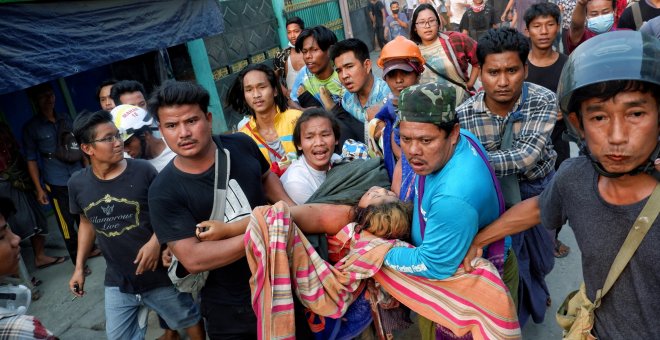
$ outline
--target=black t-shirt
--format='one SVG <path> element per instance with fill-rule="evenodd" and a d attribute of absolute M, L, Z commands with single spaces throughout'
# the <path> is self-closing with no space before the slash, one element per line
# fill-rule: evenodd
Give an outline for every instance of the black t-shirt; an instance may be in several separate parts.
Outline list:
<path fill-rule="evenodd" d="M 480 34 L 489 29 L 494 25 L 498 23 L 498 20 L 495 16 L 495 12 L 490 5 L 486 5 L 483 10 L 476 12 L 472 8 L 468 8 L 461 19 L 459 27 L 459 31 L 467 30 L 470 37 L 476 40 L 478 39 L 477 33 Z"/>
<path fill-rule="evenodd" d="M 89 167 L 76 172 L 68 182 L 71 213 L 84 215 L 93 224 L 100 247 L 107 264 L 104 286 L 117 287 L 124 293 L 140 293 L 156 288 L 171 285 L 166 270 L 160 262 L 156 271 L 146 271 L 140 275 L 134 275 L 138 265 L 133 263 L 141 247 L 149 241 L 153 234 L 153 230 L 150 221 L 148 201 L 148 189 L 157 174 L 156 169 L 145 160 L 126 159 L 127 165 L 123 173 L 111 180 L 102 180 L 96 177 Z"/>
<path fill-rule="evenodd" d="M 534 65 L 528 60 L 528 73 L 526 81 L 545 87 L 556 93 L 561 72 L 568 58 L 565 54 L 559 53 L 559 57 L 552 65 L 544 67 L 538 67 Z M 557 158 L 555 164 L 555 169 L 558 169 L 562 162 L 566 159 L 570 157 L 570 147 L 568 142 L 564 141 L 562 136 L 566 129 L 565 120 L 558 120 L 556 123 L 551 135 L 551 138 L 554 148 L 557 153 Z"/>
<path fill-rule="evenodd" d="M 632 10 L 632 5 L 623 11 L 617 25 L 617 29 L 624 29 L 637 30 Z M 660 8 L 655 8 L 649 5 L 646 0 L 638 0 L 639 5 L 642 19 L 643 22 L 646 22 L 660 15 Z"/>
<path fill-rule="evenodd" d="M 149 191 L 149 203 L 151 210 L 151 216 L 158 239 L 162 243 L 195 237 L 195 225 L 210 218 L 213 202 L 215 171 L 214 165 L 202 174 L 189 174 L 181 171 L 175 167 L 174 162 L 170 162 L 157 176 Z M 230 181 L 227 193 L 225 219 L 234 220 L 250 214 L 253 208 L 267 203 L 262 185 L 261 178 L 271 167 L 250 137 L 241 133 L 215 136 L 213 140 L 220 140 L 223 147 L 230 152 Z M 210 271 L 206 284 L 202 291 L 202 300 L 213 303 L 235 305 L 244 305 L 250 303 L 249 279 L 251 275 L 246 259 L 243 258 L 233 263 Z"/>
<path fill-rule="evenodd" d="M 368 2 L 367 8 L 370 13 L 375 16 L 376 22 L 382 24 L 379 26 L 382 26 L 383 20 L 382 10 L 386 8 L 385 7 L 383 3 L 379 0 L 375 3 Z"/>
<path fill-rule="evenodd" d="M 552 65 L 544 67 L 538 67 L 527 61 L 528 69 L 528 73 L 526 81 L 542 86 L 556 93 L 557 91 L 559 79 L 564 65 L 569 57 L 559 52 L 559 57 Z"/>

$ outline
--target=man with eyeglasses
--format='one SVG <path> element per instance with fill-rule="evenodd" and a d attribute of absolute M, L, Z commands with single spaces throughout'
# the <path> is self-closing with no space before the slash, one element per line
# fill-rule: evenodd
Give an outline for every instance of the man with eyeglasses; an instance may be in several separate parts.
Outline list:
<path fill-rule="evenodd" d="M 105 279 L 105 300 L 106 332 L 108 339 L 144 339 L 146 332 L 146 308 L 154 309 L 172 329 L 185 329 L 191 339 L 205 339 L 200 312 L 191 294 L 179 292 L 172 284 L 160 260 L 160 245 L 150 222 L 148 202 L 148 189 L 157 174 L 156 169 L 144 160 L 124 159 L 122 135 L 112 121 L 112 116 L 105 110 L 76 117 L 73 126 L 73 132 L 83 151 L 90 161 L 90 167 L 74 174 L 68 182 L 71 214 L 78 214 L 80 219 L 78 253 L 75 269 L 69 283 L 70 291 L 79 298 L 85 295 L 83 268 L 94 240 L 97 236 L 107 263 Z"/>

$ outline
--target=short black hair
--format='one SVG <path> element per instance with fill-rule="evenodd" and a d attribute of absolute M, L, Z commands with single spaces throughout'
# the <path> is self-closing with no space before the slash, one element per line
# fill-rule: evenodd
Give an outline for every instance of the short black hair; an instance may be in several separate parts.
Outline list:
<path fill-rule="evenodd" d="M 296 16 L 294 16 L 287 19 L 285 24 L 285 28 L 289 26 L 288 25 L 292 24 L 296 24 L 303 30 L 305 29 L 305 25 L 303 20 L 300 18 Z"/>
<path fill-rule="evenodd" d="M 500 28 L 496 29 L 490 29 L 479 38 L 477 46 L 477 59 L 481 68 L 485 62 L 487 55 L 508 52 L 517 52 L 520 59 L 523 65 L 526 64 L 530 48 L 529 42 L 528 38 L 514 28 Z"/>
<path fill-rule="evenodd" d="M 446 135 L 445 138 L 448 138 L 450 134 L 453 130 L 457 123 L 458 124 L 459 124 L 459 120 L 457 116 L 452 120 L 452 121 L 440 123 L 441 124 L 434 124 L 437 128 L 443 131 L 445 131 Z"/>
<path fill-rule="evenodd" d="M 111 96 L 115 104 L 118 105 L 122 104 L 120 100 L 120 96 L 126 93 L 141 92 L 146 101 L 147 95 L 143 85 L 139 82 L 134 80 L 121 80 L 123 81 L 116 82 L 113 86 L 111 90 Z"/>
<path fill-rule="evenodd" d="M 430 3 L 426 3 L 420 5 L 416 7 L 413 13 L 412 19 L 410 22 L 410 39 L 414 42 L 418 44 L 422 44 L 422 39 L 418 34 L 415 29 L 418 16 L 421 11 L 426 10 L 431 10 L 436 18 L 438 25 L 440 25 L 441 21 L 437 12 L 435 8 Z"/>
<path fill-rule="evenodd" d="M 534 4 L 527 9 L 524 14 L 524 20 L 528 29 L 530 24 L 535 18 L 542 17 L 551 16 L 556 22 L 558 25 L 560 22 L 560 11 L 559 7 L 555 4 L 550 2 L 543 2 Z"/>
<path fill-rule="evenodd" d="M 168 80 L 161 85 L 158 89 L 156 89 L 148 101 L 148 112 L 153 116 L 156 121 L 159 121 L 159 108 L 164 107 L 183 105 L 197 105 L 205 114 L 208 113 L 208 109 L 210 98 L 209 92 L 200 85 L 196 83 L 192 82 Z"/>
<path fill-rule="evenodd" d="M 117 80 L 113 79 L 107 79 L 103 81 L 102 81 L 96 90 L 96 100 L 98 100 L 100 95 L 100 92 L 102 88 L 109 85 L 113 85 L 117 83 Z M 112 98 L 112 95 L 111 96 Z M 114 102 L 114 99 L 113 100 Z"/>
<path fill-rule="evenodd" d="M 331 124 L 334 136 L 336 141 L 340 141 L 340 127 L 338 122 L 336 118 L 331 114 L 324 109 L 315 107 L 313 108 L 306 109 L 298 119 L 294 128 L 293 135 L 293 142 L 296 148 L 301 146 L 301 134 L 302 124 L 314 118 L 324 118 L 329 120 Z M 297 154 L 300 156 L 302 154 L 302 150 L 297 150 Z"/>
<path fill-rule="evenodd" d="M 395 4 L 399 5 L 400 4 L 396 1 L 392 1 L 390 2 L 390 6 L 391 8 L 393 4 Z"/>
<path fill-rule="evenodd" d="M 301 52 L 303 48 L 303 44 L 305 39 L 309 37 L 313 37 L 322 51 L 327 51 L 332 45 L 336 44 L 338 40 L 334 32 L 324 26 L 319 25 L 311 28 L 305 29 L 301 32 L 296 41 L 295 48 L 297 52 Z"/>
<path fill-rule="evenodd" d="M 113 123 L 112 115 L 108 111 L 102 110 L 90 113 L 86 112 L 79 113 L 73 123 L 73 133 L 79 145 L 80 144 L 90 144 L 96 137 L 96 127 L 101 124 L 108 123 Z"/>
<path fill-rule="evenodd" d="M 642 93 L 651 93 L 656 101 L 656 105 L 660 106 L 660 85 L 648 82 L 633 80 L 613 80 L 592 84 L 575 90 L 571 96 L 568 106 L 569 113 L 575 112 L 582 128 L 583 123 L 582 119 L 581 106 L 582 102 L 592 98 L 596 98 L 604 101 L 612 98 L 621 93 L 638 91 Z"/>
<path fill-rule="evenodd" d="M 11 217 L 17 212 L 14 204 L 11 198 L 4 196 L 0 196 L 0 215 L 1 215 L 7 220 Z"/>
<path fill-rule="evenodd" d="M 279 79 L 271 67 L 264 64 L 251 64 L 241 70 L 233 83 L 227 92 L 226 97 L 226 104 L 231 107 L 236 111 L 242 114 L 255 116 L 255 114 L 245 100 L 244 87 L 244 78 L 246 74 L 252 71 L 258 71 L 263 72 L 266 76 L 270 85 L 276 94 L 274 102 L 278 109 L 282 112 L 288 109 L 288 99 L 283 93 L 279 84 Z"/>
<path fill-rule="evenodd" d="M 329 53 L 330 58 L 334 63 L 334 59 L 344 54 L 349 52 L 353 52 L 355 56 L 360 62 L 364 63 L 369 57 L 369 50 L 366 44 L 362 40 L 355 38 L 351 38 L 340 41 L 332 46 Z"/>
<path fill-rule="evenodd" d="M 49 92 L 54 92 L 54 90 L 50 82 L 46 82 L 34 86 L 27 89 L 26 91 L 29 98 L 33 100 L 36 100 L 38 96 L 42 94 L 51 91 Z"/>

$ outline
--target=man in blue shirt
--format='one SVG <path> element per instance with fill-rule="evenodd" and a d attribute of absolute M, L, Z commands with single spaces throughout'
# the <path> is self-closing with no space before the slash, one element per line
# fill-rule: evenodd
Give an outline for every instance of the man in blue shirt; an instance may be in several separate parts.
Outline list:
<path fill-rule="evenodd" d="M 58 130 L 58 124 L 71 128 L 72 123 L 70 117 L 65 114 L 59 114 L 55 112 L 55 95 L 50 83 L 44 83 L 28 89 L 28 95 L 39 112 L 24 125 L 23 139 L 25 152 L 28 165 L 28 171 L 36 189 L 37 200 L 44 205 L 49 203 L 49 196 L 57 217 L 56 220 L 70 257 L 75 266 L 77 254 L 77 232 L 73 225 L 79 222 L 76 216 L 69 213 L 68 192 L 67 183 L 72 174 L 82 168 L 81 162 L 68 163 L 57 158 L 55 154 L 57 148 Z M 92 256 L 98 256 L 101 252 L 95 249 Z M 42 186 L 41 180 L 46 184 Z"/>
<path fill-rule="evenodd" d="M 446 279 L 454 274 L 477 232 L 499 216 L 504 204 L 497 191 L 494 173 L 487 160 L 485 150 L 470 132 L 460 129 L 456 112 L 456 89 L 450 85 L 436 83 L 409 86 L 401 92 L 399 102 L 400 138 L 401 148 L 412 169 L 418 177 L 415 182 L 413 221 L 411 228 L 411 237 L 414 248 L 395 247 L 386 254 L 385 265 L 408 274 L 433 279 Z M 515 272 L 513 281 L 517 282 L 515 257 L 504 258 L 505 246 L 499 245 L 499 253 L 494 247 L 488 252 L 498 253 L 505 272 Z M 429 328 L 429 321 L 420 317 L 420 328 L 424 334 Z M 437 331 L 445 333 L 450 331 L 441 326 Z M 517 287 L 508 287 L 514 292 Z"/>
<path fill-rule="evenodd" d="M 399 102 L 401 148 L 417 177 L 415 187 L 413 221 L 411 235 L 415 248 L 394 247 L 386 256 L 385 264 L 399 271 L 432 279 L 444 279 L 454 274 L 477 231 L 499 216 L 499 201 L 490 168 L 483 155 L 485 151 L 472 134 L 460 129 L 455 111 L 455 88 L 444 84 L 431 83 L 419 85 L 414 85 L 402 91 Z"/>

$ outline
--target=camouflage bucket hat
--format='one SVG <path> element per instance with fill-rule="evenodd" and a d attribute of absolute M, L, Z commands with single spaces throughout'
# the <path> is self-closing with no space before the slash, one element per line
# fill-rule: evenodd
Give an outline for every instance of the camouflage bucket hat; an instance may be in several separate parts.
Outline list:
<path fill-rule="evenodd" d="M 398 115 L 400 121 L 416 122 L 438 124 L 455 121 L 456 117 L 455 107 L 456 99 L 456 92 L 455 88 L 449 85 L 438 83 L 426 83 L 428 84 L 415 85 L 408 87 L 402 91 L 399 98 Z"/>

